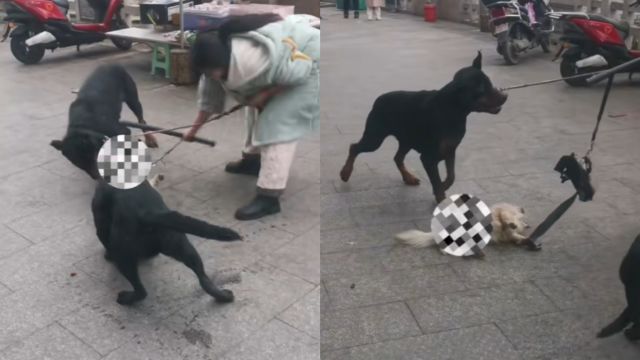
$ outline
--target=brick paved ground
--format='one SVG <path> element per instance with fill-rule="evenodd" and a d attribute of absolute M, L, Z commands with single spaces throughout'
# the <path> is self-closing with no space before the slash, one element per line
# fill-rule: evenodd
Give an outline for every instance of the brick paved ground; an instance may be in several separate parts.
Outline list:
<path fill-rule="evenodd" d="M 198 287 L 196 279 L 188 269 L 168 258 L 160 257 L 142 265 L 141 274 L 150 296 L 139 305 L 127 309 L 115 303 L 117 291 L 130 287 L 111 265 L 102 260 L 103 251 L 94 233 L 90 210 L 92 183 L 88 177 L 73 167 L 49 145 L 50 140 L 63 136 L 66 127 L 68 106 L 75 96 L 70 94 L 98 64 L 117 61 L 125 64 L 137 81 L 147 121 L 162 126 L 189 124 L 195 115 L 195 88 L 175 88 L 164 79 L 148 75 L 150 55 L 137 52 L 121 53 L 106 44 L 86 48 L 78 55 L 74 49 L 48 53 L 40 65 L 29 67 L 21 66 L 10 54 L 8 42 L 0 46 L 0 110 L 2 122 L 0 126 L 0 298 L 0 360 L 41 359 L 46 354 L 49 359 L 169 360 L 184 359 L 319 359 L 319 136 L 312 137 L 301 144 L 293 167 L 290 187 L 283 199 L 283 213 L 260 221 L 237 223 L 232 215 L 237 207 L 249 201 L 254 194 L 255 180 L 223 172 L 224 163 L 239 156 L 242 142 L 243 122 L 240 117 L 225 119 L 203 130 L 202 135 L 219 141 L 215 150 L 194 144 L 183 145 L 167 157 L 163 171 L 167 178 L 160 191 L 171 207 L 216 223 L 231 226 L 246 236 L 246 242 L 229 244 L 193 239 L 208 270 L 235 269 L 242 271 L 242 283 L 228 286 L 236 293 L 236 303 L 219 306 Z M 177 139 L 160 136 L 161 149 L 167 150 Z M 134 119 L 128 108 L 122 118 Z"/>
<path fill-rule="evenodd" d="M 639 359 L 640 348 L 625 341 L 621 335 L 596 341 L 595 333 L 624 308 L 622 288 L 617 278 L 619 261 L 640 229 L 640 167 L 637 161 L 640 154 L 640 114 L 604 119 L 594 156 L 597 195 L 592 203 L 577 203 L 547 235 L 544 250 L 535 254 L 518 248 L 489 249 L 486 260 L 466 260 L 440 255 L 436 249 L 415 250 L 394 246 L 393 233 L 412 228 L 428 229 L 430 214 L 435 205 L 427 178 L 415 152 L 408 155 L 408 165 L 423 181 L 419 187 L 404 186 L 392 160 L 397 145 L 389 138 L 378 152 L 359 156 L 351 181 L 345 185 L 337 178 L 349 144 L 360 137 L 367 114 L 376 96 L 388 90 L 438 88 L 450 80 L 457 69 L 470 64 L 478 49 L 484 53 L 484 68 L 496 84 L 504 86 L 559 76 L 559 65 L 537 50 L 515 67 L 506 67 L 495 51 L 495 39 L 470 27 L 448 23 L 426 24 L 417 17 L 387 14 L 383 22 L 343 20 L 339 12 L 328 8 L 323 19 L 321 170 L 322 181 L 321 262 L 322 294 L 322 359 L 630 359 Z M 467 191 L 491 203 L 504 201 L 522 205 L 534 225 L 573 191 L 570 184 L 561 184 L 552 167 L 562 154 L 586 151 L 603 87 L 576 89 L 560 84 L 513 91 L 503 111 L 497 116 L 474 114 L 469 117 L 467 135 L 458 151 L 457 181 L 450 193 Z M 638 111 L 638 87 L 621 78 L 613 92 L 608 108 L 615 112 Z"/>

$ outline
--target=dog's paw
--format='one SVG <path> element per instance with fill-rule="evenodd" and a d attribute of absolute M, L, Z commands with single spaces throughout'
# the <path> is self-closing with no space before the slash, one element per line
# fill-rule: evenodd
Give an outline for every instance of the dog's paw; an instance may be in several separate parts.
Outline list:
<path fill-rule="evenodd" d="M 218 232 L 217 237 L 218 240 L 227 241 L 235 241 L 242 240 L 242 236 L 240 234 L 233 230 L 228 228 L 221 227 Z"/>
<path fill-rule="evenodd" d="M 141 294 L 134 291 L 122 291 L 118 294 L 117 301 L 120 305 L 130 305 L 143 299 L 146 297 L 146 294 Z"/>
<path fill-rule="evenodd" d="M 340 172 L 340 177 L 343 182 L 348 182 L 353 170 L 353 167 L 344 166 Z"/>
<path fill-rule="evenodd" d="M 442 194 L 435 194 L 435 199 L 437 204 L 439 204 L 443 201 L 444 201 L 446 197 L 445 193 L 440 193 Z"/>
<path fill-rule="evenodd" d="M 627 339 L 631 341 L 635 341 L 640 340 L 640 326 L 634 326 L 624 331 L 624 334 Z"/>
<path fill-rule="evenodd" d="M 225 289 L 221 289 L 222 295 L 219 295 L 215 297 L 216 302 L 221 303 L 228 303 L 233 302 L 235 298 L 233 293 L 231 290 Z"/>
<path fill-rule="evenodd" d="M 408 176 L 403 176 L 403 181 L 406 185 L 413 186 L 418 186 L 420 183 L 420 179 L 416 177 L 411 174 L 406 175 Z"/>

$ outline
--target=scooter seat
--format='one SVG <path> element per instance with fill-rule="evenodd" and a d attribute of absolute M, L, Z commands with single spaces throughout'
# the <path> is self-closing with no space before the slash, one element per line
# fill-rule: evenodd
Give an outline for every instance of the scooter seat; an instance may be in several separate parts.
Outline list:
<path fill-rule="evenodd" d="M 68 0 L 53 0 L 53 2 L 58 6 L 67 9 L 69 9 L 70 6 Z"/>
<path fill-rule="evenodd" d="M 611 24 L 618 30 L 624 33 L 626 38 L 626 36 L 630 33 L 630 25 L 626 22 L 619 22 L 613 19 L 598 15 L 589 15 L 590 19 Z"/>

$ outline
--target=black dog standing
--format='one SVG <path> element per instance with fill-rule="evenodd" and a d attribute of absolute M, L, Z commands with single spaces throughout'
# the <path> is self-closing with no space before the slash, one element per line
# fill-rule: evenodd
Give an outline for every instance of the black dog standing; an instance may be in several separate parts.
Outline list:
<path fill-rule="evenodd" d="M 459 70 L 455 75 L 453 80 L 440 90 L 424 91 L 397 91 L 384 94 L 377 98 L 368 117 L 363 135 L 360 141 L 351 145 L 348 158 L 340 173 L 341 179 L 346 182 L 351 176 L 356 157 L 362 152 L 372 152 L 378 149 L 387 136 L 392 135 L 399 141 L 399 148 L 394 159 L 405 183 L 409 185 L 419 185 L 419 180 L 405 168 L 404 159 L 407 153 L 413 149 L 421 154 L 421 161 L 429 177 L 437 203 L 445 199 L 445 191 L 453 185 L 455 177 L 455 151 L 466 133 L 466 118 L 472 112 L 481 112 L 497 114 L 507 99 L 507 95 L 495 88 L 488 77 L 481 70 L 481 56 L 479 52 L 472 66 Z M 447 178 L 442 182 L 438 169 L 438 163 L 443 160 L 446 162 Z"/>
<path fill-rule="evenodd" d="M 602 329 L 597 336 L 601 338 L 607 337 L 624 330 L 630 323 L 632 326 L 624 331 L 625 336 L 631 341 L 640 340 L 640 235 L 638 235 L 634 241 L 622 262 L 619 271 L 619 275 L 622 282 L 624 284 L 627 306 L 619 316 L 613 322 Z"/>
<path fill-rule="evenodd" d="M 232 241 L 241 239 L 240 235 L 230 229 L 213 225 L 168 209 L 159 193 L 146 181 L 133 189 L 123 190 L 115 188 L 99 179 L 92 202 L 92 210 L 98 238 L 106 250 L 105 258 L 113 262 L 133 287 L 133 291 L 123 291 L 118 294 L 117 302 L 124 305 L 132 304 L 145 298 L 147 293 L 138 275 L 138 262 L 143 259 L 151 258 L 159 254 L 169 256 L 183 263 L 195 273 L 202 288 L 219 302 L 230 302 L 234 299 L 232 291 L 218 288 L 206 275 L 202 261 L 197 251 L 189 241 L 185 233 L 221 241 Z"/>
<path fill-rule="evenodd" d="M 67 159 L 94 179 L 100 178 L 96 161 L 98 153 L 106 138 L 121 135 L 129 135 L 131 130 L 119 122 L 122 109 L 122 103 L 125 102 L 135 115 L 139 123 L 145 124 L 142 106 L 139 100 L 136 84 L 126 70 L 121 65 L 104 65 L 99 67 L 88 77 L 79 91 L 76 100 L 70 105 L 69 114 L 69 122 L 67 132 L 62 140 L 52 140 L 50 145 L 62 152 Z M 145 140 L 148 147 L 157 147 L 157 143 L 153 135 L 146 135 Z"/>

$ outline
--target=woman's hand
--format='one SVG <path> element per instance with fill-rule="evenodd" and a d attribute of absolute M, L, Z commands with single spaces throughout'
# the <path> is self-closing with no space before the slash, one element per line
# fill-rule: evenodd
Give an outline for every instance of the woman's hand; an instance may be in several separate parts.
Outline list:
<path fill-rule="evenodd" d="M 267 104 L 271 98 L 279 94 L 285 90 L 285 87 L 281 86 L 273 86 L 268 88 L 261 91 L 249 99 L 249 105 L 258 108 L 261 112 Z"/>
<path fill-rule="evenodd" d="M 199 130 L 211 114 L 207 112 L 203 111 L 200 111 L 197 116 L 194 122 L 194 123 L 187 133 L 183 134 L 183 140 L 188 142 L 192 142 L 196 135 Z"/>

